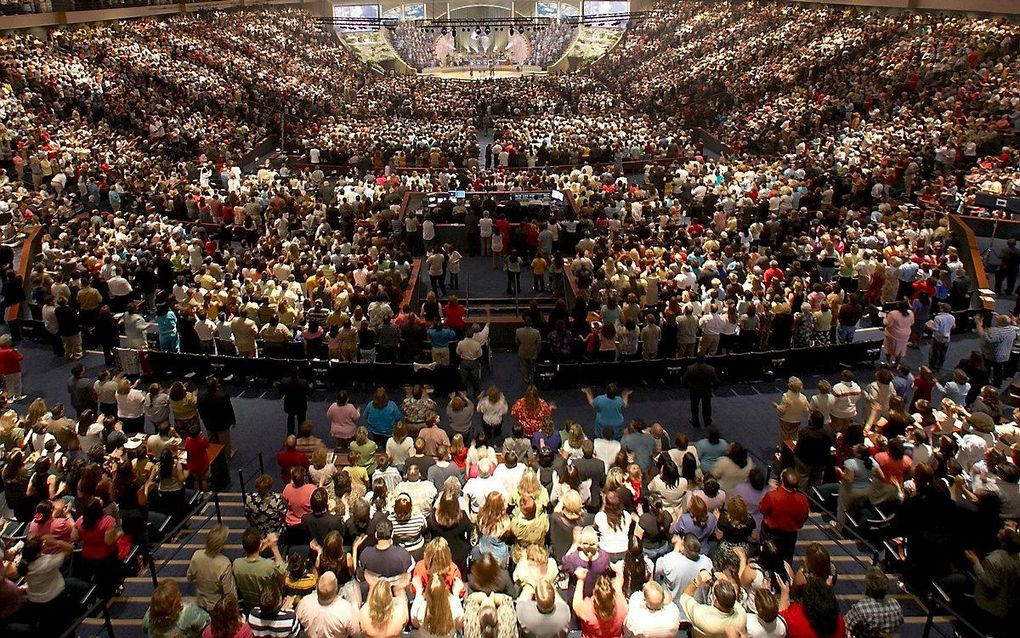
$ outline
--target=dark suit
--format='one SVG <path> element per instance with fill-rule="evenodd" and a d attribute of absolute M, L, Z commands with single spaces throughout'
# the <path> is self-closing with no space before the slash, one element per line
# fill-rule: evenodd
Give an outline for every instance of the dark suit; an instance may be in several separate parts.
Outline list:
<path fill-rule="evenodd" d="M 712 412 L 711 401 L 713 388 L 720 382 L 714 367 L 704 362 L 696 362 L 688 367 L 682 380 L 689 386 L 691 397 L 691 421 L 694 427 L 700 427 L 703 419 L 705 426 L 710 426 L 712 422 L 711 418 Z M 699 419 L 699 404 L 701 408 Z"/>

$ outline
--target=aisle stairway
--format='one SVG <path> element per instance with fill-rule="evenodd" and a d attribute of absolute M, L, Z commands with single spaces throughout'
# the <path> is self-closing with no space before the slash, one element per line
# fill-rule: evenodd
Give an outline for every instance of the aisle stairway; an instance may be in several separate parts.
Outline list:
<path fill-rule="evenodd" d="M 813 513 L 798 540 L 795 567 L 799 566 L 809 543 L 819 541 L 828 550 L 839 573 L 835 588 L 837 597 L 844 612 L 865 594 L 865 572 L 872 563 L 868 551 L 851 542 L 835 538 L 823 527 L 827 522 L 822 515 Z M 185 597 L 194 597 L 194 586 L 186 580 L 187 565 L 192 554 L 203 547 L 205 531 L 217 525 L 216 506 L 210 501 L 191 519 L 189 528 L 154 553 L 158 579 L 171 578 L 177 580 Z M 148 607 L 154 584 L 147 573 L 126 580 L 123 594 L 113 600 L 110 608 L 115 638 L 142 638 L 142 619 Z M 240 492 L 219 494 L 221 521 L 231 530 L 224 552 L 234 558 L 242 554 L 239 538 L 247 526 Z M 903 610 L 905 623 L 899 634 L 900 638 L 919 638 L 923 637 L 927 616 L 926 607 L 912 594 L 904 592 L 896 582 L 896 573 L 891 573 L 891 596 L 898 600 Z M 930 636 L 952 638 L 954 631 L 950 616 L 935 616 Z M 77 636 L 104 635 L 102 619 L 86 619 Z"/>

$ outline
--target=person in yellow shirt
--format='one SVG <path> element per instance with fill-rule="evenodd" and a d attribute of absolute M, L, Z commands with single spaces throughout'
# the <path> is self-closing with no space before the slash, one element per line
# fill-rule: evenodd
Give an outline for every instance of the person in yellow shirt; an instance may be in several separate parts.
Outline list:
<path fill-rule="evenodd" d="M 547 262 L 539 252 L 535 257 L 531 263 L 531 267 L 533 276 L 533 290 L 539 292 L 545 292 L 545 281 L 544 276 L 547 266 Z"/>

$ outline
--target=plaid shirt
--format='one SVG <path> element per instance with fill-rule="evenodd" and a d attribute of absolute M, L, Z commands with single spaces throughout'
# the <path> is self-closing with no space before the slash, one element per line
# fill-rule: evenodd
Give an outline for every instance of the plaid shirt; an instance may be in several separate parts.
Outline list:
<path fill-rule="evenodd" d="M 865 597 L 854 604 L 844 618 L 848 630 L 857 638 L 877 638 L 894 633 L 903 623 L 903 619 L 901 607 L 897 600 L 887 596 L 880 600 L 869 597 Z"/>

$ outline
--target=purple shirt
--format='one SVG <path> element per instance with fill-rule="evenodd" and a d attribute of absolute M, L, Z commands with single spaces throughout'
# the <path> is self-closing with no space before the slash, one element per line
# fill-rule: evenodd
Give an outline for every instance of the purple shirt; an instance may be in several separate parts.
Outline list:
<path fill-rule="evenodd" d="M 584 585 L 584 597 L 589 597 L 593 594 L 595 583 L 598 577 L 609 570 L 610 564 L 609 554 L 600 548 L 593 562 L 581 557 L 578 551 L 571 552 L 564 556 L 561 562 L 561 567 L 564 572 L 571 575 L 568 593 L 565 600 L 572 600 L 576 579 L 573 575 L 577 568 L 583 567 L 588 570 Z"/>
<path fill-rule="evenodd" d="M 760 491 L 756 490 L 746 481 L 735 486 L 728 495 L 728 497 L 739 496 L 745 501 L 748 511 L 754 520 L 757 528 L 760 529 L 763 517 L 759 510 L 759 505 L 764 496 L 768 491 L 767 487 Z"/>

